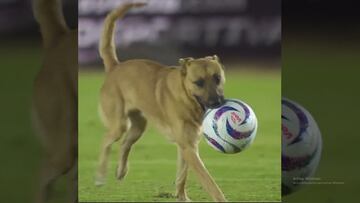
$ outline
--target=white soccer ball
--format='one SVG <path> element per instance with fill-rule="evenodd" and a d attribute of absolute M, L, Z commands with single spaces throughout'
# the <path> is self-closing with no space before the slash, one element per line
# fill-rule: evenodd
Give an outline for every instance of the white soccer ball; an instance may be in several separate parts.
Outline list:
<path fill-rule="evenodd" d="M 205 114 L 204 119 L 202 125 L 203 129 L 203 133 L 206 141 L 209 145 L 218 151 L 231 154 L 240 152 L 248 147 L 253 141 L 256 135 L 257 127 L 258 126 L 257 121 L 255 114 L 249 105 L 239 100 L 235 99 L 226 99 L 225 103 L 221 106 L 215 109 L 209 109 Z"/>
<path fill-rule="evenodd" d="M 313 176 L 316 170 L 320 160 L 322 148 L 322 140 L 320 131 L 317 124 L 311 114 L 304 108 L 298 104 L 283 97 L 282 102 L 282 194 L 285 195 L 289 194 L 295 191 Z"/>

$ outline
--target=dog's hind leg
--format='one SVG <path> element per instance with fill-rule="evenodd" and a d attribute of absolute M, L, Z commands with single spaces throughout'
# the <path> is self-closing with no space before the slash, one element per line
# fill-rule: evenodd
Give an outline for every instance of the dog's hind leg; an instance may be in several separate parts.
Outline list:
<path fill-rule="evenodd" d="M 105 137 L 103 141 L 102 148 L 100 153 L 99 164 L 96 176 L 95 185 L 99 186 L 104 184 L 106 175 L 108 159 L 111 149 L 112 144 L 121 138 L 124 133 L 125 133 L 126 129 L 126 125 L 122 124 L 121 123 L 127 123 L 126 122 L 126 120 L 121 121 L 123 122 L 114 125 L 112 128 L 111 127 L 105 136 Z"/>
<path fill-rule="evenodd" d="M 139 111 L 130 111 L 128 115 L 129 118 L 131 122 L 131 126 L 127 134 L 120 147 L 120 152 L 119 156 L 118 167 L 116 172 L 116 176 L 119 180 L 123 179 L 126 174 L 127 174 L 128 168 L 128 159 L 129 153 L 133 144 L 141 137 L 146 128 L 147 121 L 146 121 L 145 117 L 143 117 L 141 112 Z"/>
<path fill-rule="evenodd" d="M 95 179 L 95 185 L 100 186 L 104 184 L 106 175 L 108 162 L 108 158 L 110 153 L 112 144 L 121 138 L 124 133 L 125 133 L 126 129 L 126 125 L 123 125 L 119 123 L 111 128 L 107 133 L 104 138 L 100 154 L 98 167 L 97 172 Z M 125 119 L 123 122 L 125 121 L 126 124 L 126 120 Z"/>
<path fill-rule="evenodd" d="M 188 197 L 186 193 L 185 186 L 186 181 L 188 173 L 188 165 L 183 158 L 182 154 L 181 153 L 181 149 L 178 147 L 177 173 L 176 176 L 176 191 L 175 196 L 176 196 L 178 201 L 183 202 L 187 202 L 191 201 Z"/>
<path fill-rule="evenodd" d="M 95 185 L 100 186 L 104 184 L 105 180 L 108 162 L 108 158 L 110 153 L 112 144 L 117 141 L 121 139 L 127 129 L 128 120 L 124 112 L 122 104 L 121 106 L 121 101 L 111 98 L 106 99 L 102 98 L 102 100 L 100 112 L 105 125 L 107 126 L 108 130 L 104 137 L 100 153 L 98 167 L 95 179 Z"/>
<path fill-rule="evenodd" d="M 58 170 L 54 167 L 51 164 L 47 159 L 46 161 L 44 161 L 41 172 L 40 183 L 40 189 L 38 193 L 37 194 L 35 202 L 42 203 L 47 202 L 49 199 L 51 190 L 54 183 L 59 176 L 61 176 L 62 172 Z"/>
<path fill-rule="evenodd" d="M 58 178 L 63 175 L 69 172 L 70 169 L 74 166 L 76 161 L 74 158 L 73 151 L 66 147 L 62 147 L 65 145 L 53 145 L 55 153 L 47 153 L 43 160 L 40 177 L 40 181 L 39 190 L 35 198 L 36 198 L 35 202 L 38 203 L 48 202 L 50 197 L 51 197 L 50 193 L 52 192 L 52 187 Z"/>

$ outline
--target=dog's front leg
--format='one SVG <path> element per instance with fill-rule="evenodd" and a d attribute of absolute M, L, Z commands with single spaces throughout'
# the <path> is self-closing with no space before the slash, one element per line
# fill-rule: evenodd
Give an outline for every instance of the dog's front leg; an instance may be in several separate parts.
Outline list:
<path fill-rule="evenodd" d="M 199 156 L 197 146 L 186 146 L 180 148 L 181 153 L 185 161 L 194 171 L 203 187 L 208 193 L 212 198 L 214 201 L 219 202 L 225 202 L 226 200 L 222 192 L 208 172 Z"/>
<path fill-rule="evenodd" d="M 191 201 L 188 197 L 186 193 L 185 186 L 188 173 L 188 165 L 183 158 L 180 147 L 178 147 L 177 173 L 176 176 L 176 196 L 178 201 L 183 202 L 189 202 Z"/>

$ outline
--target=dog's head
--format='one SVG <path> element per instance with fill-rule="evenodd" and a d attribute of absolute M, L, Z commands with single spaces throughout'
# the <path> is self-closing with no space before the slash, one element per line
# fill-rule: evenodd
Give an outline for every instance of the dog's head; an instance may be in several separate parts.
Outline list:
<path fill-rule="evenodd" d="M 223 104 L 224 102 L 223 88 L 225 81 L 225 77 L 223 67 L 218 57 L 215 55 L 197 59 L 191 58 L 183 58 L 179 60 L 181 67 L 181 71 L 183 76 L 185 88 L 189 95 L 195 98 L 199 104 L 203 107 L 210 108 L 215 108 Z"/>

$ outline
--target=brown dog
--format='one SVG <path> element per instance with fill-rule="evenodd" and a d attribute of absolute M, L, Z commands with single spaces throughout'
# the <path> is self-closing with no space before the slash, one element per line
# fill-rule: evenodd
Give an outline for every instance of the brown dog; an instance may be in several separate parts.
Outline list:
<path fill-rule="evenodd" d="M 202 185 L 214 201 L 226 201 L 223 194 L 208 172 L 199 156 L 198 145 L 201 134 L 201 125 L 205 107 L 212 108 L 221 105 L 223 101 L 223 86 L 225 81 L 223 68 L 217 56 L 195 59 L 191 58 L 179 59 L 180 67 L 169 67 L 150 60 L 131 60 L 119 63 L 115 51 L 114 39 L 115 21 L 123 16 L 132 7 L 144 6 L 142 3 L 130 3 L 114 10 L 106 17 L 99 50 L 105 65 L 106 78 L 101 89 L 99 110 L 103 121 L 108 130 L 105 136 L 100 156 L 98 169 L 96 177 L 96 184 L 101 186 L 104 182 L 110 148 L 115 141 L 123 138 L 117 171 L 117 178 L 121 180 L 126 175 L 128 168 L 128 156 L 132 146 L 142 135 L 146 127 L 147 119 L 151 121 L 178 146 L 178 169 L 176 181 L 176 194 L 179 201 L 189 201 L 185 190 L 188 166 L 193 169 Z"/>
<path fill-rule="evenodd" d="M 67 202 L 77 202 L 77 69 L 77 30 L 70 30 L 67 26 L 64 19 L 60 0 L 33 0 L 33 10 L 35 17 L 39 24 L 42 36 L 44 57 L 42 66 L 35 79 L 34 83 L 33 104 L 32 108 L 34 125 L 42 142 L 44 155 L 42 164 L 38 189 L 35 202 L 38 203 L 48 202 L 49 198 L 49 190 L 55 181 L 62 175 L 68 173 L 72 174 L 65 177 L 68 179 L 65 186 L 71 194 Z"/>

